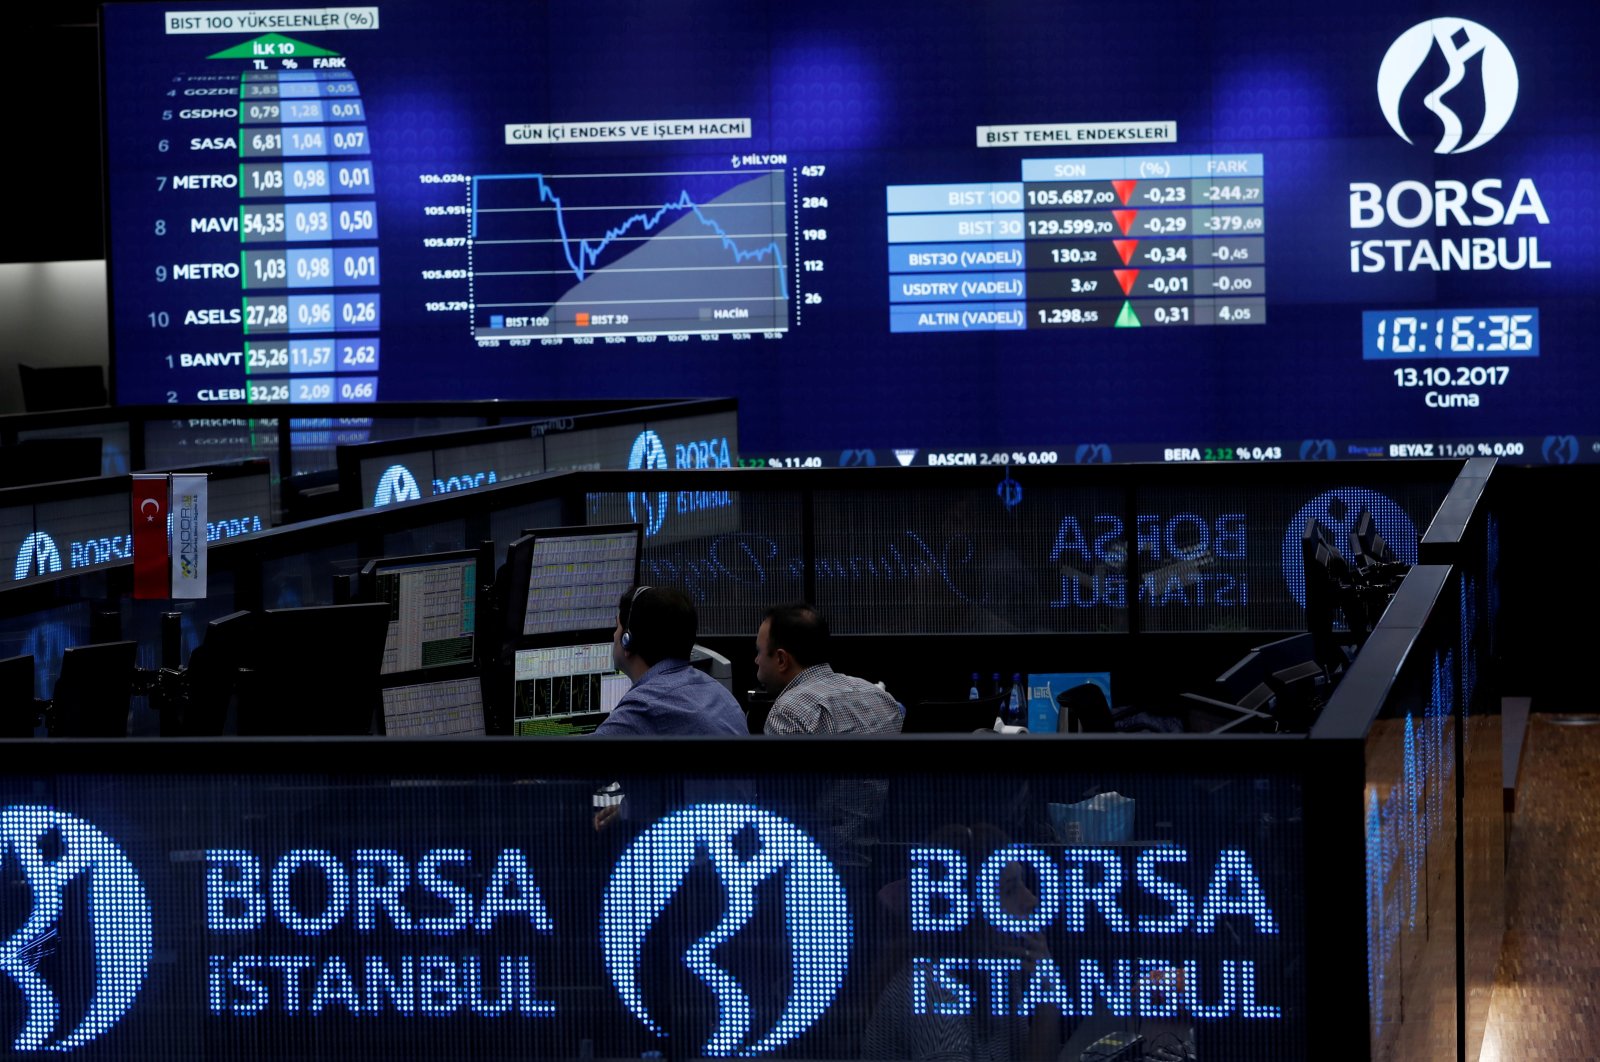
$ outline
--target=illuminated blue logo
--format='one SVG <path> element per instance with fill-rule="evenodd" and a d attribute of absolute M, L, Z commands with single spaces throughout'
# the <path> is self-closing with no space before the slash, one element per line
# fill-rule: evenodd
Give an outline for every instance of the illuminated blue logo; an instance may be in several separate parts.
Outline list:
<path fill-rule="evenodd" d="M 997 495 L 1001 498 L 1002 502 L 1008 510 L 1014 509 L 1021 501 L 1023 497 L 1023 489 L 1020 483 L 1008 475 L 997 486 Z"/>
<path fill-rule="evenodd" d="M 18 805 L 0 810 L 0 861 L 14 857 L 32 891 L 31 911 L 10 939 L 0 945 L 0 971 L 14 979 L 25 1001 L 26 1018 L 12 1048 L 17 1051 L 66 1051 L 84 1045 L 109 1029 L 128 1009 L 146 977 L 152 952 L 150 907 L 142 884 L 124 852 L 95 826 L 49 807 Z M 41 959 L 49 952 L 68 897 L 68 886 L 82 876 L 86 887 L 71 894 L 86 897 L 94 954 L 95 981 L 86 1013 L 69 1032 L 55 1039 L 56 1030 L 64 1023 L 60 999 L 40 970 Z"/>
<path fill-rule="evenodd" d="M 651 931 L 697 863 L 697 853 L 706 851 L 726 898 L 718 925 L 688 948 L 682 961 L 713 993 L 718 1003 L 718 1024 L 700 1051 L 706 1056 L 754 1056 L 776 1050 L 805 1032 L 828 1009 L 847 970 L 852 928 L 842 884 L 829 860 L 810 837 L 783 818 L 748 805 L 697 805 L 667 816 L 636 838 L 618 862 L 602 900 L 602 954 L 613 981 L 627 1008 L 656 1035 L 669 1036 L 646 1007 L 640 976 L 641 956 Z M 757 887 L 770 879 L 781 883 L 792 978 L 784 1008 L 772 1028 L 762 1033 L 752 1030 L 752 1001 L 745 987 L 715 960 L 717 949 L 737 936 L 756 914 Z"/>
<path fill-rule="evenodd" d="M 644 535 L 649 536 L 658 533 L 665 522 L 668 509 L 668 496 L 666 492 L 630 492 L 628 496 L 629 509 L 633 520 L 644 525 Z M 655 431 L 647 429 L 637 436 L 631 447 L 627 467 L 631 470 L 646 470 L 665 469 L 669 467 L 665 445 Z"/>
<path fill-rule="evenodd" d="M 1299 450 L 1299 459 L 1304 460 L 1331 460 L 1335 458 L 1336 452 L 1333 440 L 1324 438 L 1322 439 L 1307 439 L 1302 441 Z"/>
<path fill-rule="evenodd" d="M 1436 50 L 1448 68 L 1443 80 L 1424 95 L 1423 104 L 1442 127 L 1441 137 L 1431 150 L 1439 154 L 1462 154 L 1484 145 L 1503 129 L 1516 106 L 1519 88 L 1518 68 L 1505 44 L 1491 31 L 1477 23 L 1462 18 L 1444 17 L 1421 22 L 1403 33 L 1388 49 L 1379 69 L 1377 88 L 1382 113 L 1394 131 L 1410 144 L 1416 142 L 1406 129 L 1401 110 L 1402 96 Z M 1469 63 L 1475 60 L 1479 86 L 1465 86 L 1463 96 L 1482 101 L 1483 114 L 1479 127 L 1469 137 L 1461 119 L 1445 101 L 1445 97 L 1469 78 Z"/>
<path fill-rule="evenodd" d="M 1112 463 L 1112 453 L 1108 444 L 1100 443 L 1098 444 L 1081 444 L 1076 449 L 1074 459 L 1075 464 L 1106 463 Z"/>
<path fill-rule="evenodd" d="M 469 473 L 451 476 L 446 479 L 435 478 L 432 482 L 432 489 L 434 495 L 479 489 L 486 485 L 494 485 L 498 480 L 496 471 L 489 470 L 485 472 Z"/>
<path fill-rule="evenodd" d="M 53 539 L 46 532 L 38 531 L 30 534 L 24 539 L 15 564 L 14 579 L 18 580 L 60 572 L 63 567 L 61 554 Z"/>
<path fill-rule="evenodd" d="M 876 467 L 876 455 L 874 449 L 848 449 L 841 452 L 839 460 L 839 467 Z"/>
<path fill-rule="evenodd" d="M 1371 512 L 1377 531 L 1393 551 L 1399 561 L 1409 564 L 1417 563 L 1419 535 L 1414 522 L 1397 503 L 1383 494 L 1364 488 L 1336 488 L 1312 499 L 1297 512 L 1285 530 L 1282 546 L 1283 571 L 1289 590 L 1296 601 L 1303 607 L 1305 603 L 1305 578 L 1302 539 L 1309 520 L 1317 519 L 1331 532 L 1343 555 L 1347 555 L 1349 534 L 1364 510 Z"/>
<path fill-rule="evenodd" d="M 375 491 L 372 504 L 373 508 L 419 500 L 422 496 L 419 485 L 414 475 L 405 466 L 397 464 L 389 467 L 381 476 Z"/>
<path fill-rule="evenodd" d="M 1551 435 L 1544 438 L 1541 452 L 1545 463 L 1565 465 L 1575 463 L 1578 456 L 1578 443 L 1576 437 L 1569 435 Z"/>

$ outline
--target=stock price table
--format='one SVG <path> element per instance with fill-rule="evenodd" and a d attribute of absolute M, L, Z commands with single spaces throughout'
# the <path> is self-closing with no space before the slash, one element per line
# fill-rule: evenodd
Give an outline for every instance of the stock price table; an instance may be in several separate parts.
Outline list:
<path fill-rule="evenodd" d="M 156 106 L 179 134 L 155 142 L 159 189 L 170 198 L 148 201 L 148 229 L 158 243 L 178 250 L 182 260 L 158 264 L 133 284 L 119 287 L 118 297 L 150 304 L 145 328 L 120 332 L 118 355 L 166 366 L 167 402 L 371 402 L 377 398 L 382 312 L 377 192 L 365 101 L 358 81 L 341 58 L 328 50 L 271 35 L 208 56 L 216 66 L 172 77 Z"/>
<path fill-rule="evenodd" d="M 904 332 L 1261 324 L 1266 320 L 1265 228 L 1263 162 L 1261 155 L 1025 159 L 1020 182 L 892 186 L 887 191 L 891 331 Z"/>

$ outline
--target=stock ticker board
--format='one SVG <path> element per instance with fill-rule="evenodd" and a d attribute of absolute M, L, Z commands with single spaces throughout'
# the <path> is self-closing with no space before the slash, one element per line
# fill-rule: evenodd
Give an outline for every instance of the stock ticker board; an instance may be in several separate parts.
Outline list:
<path fill-rule="evenodd" d="M 1541 0 L 1454 8 L 1363 0 L 1334 12 L 1297 5 L 961 3 L 628 5 L 382 3 L 342 8 L 107 5 L 103 23 L 116 395 L 121 403 L 366 403 L 378 400 L 737 395 L 745 465 L 985 464 L 1492 455 L 1527 462 L 1600 461 L 1595 361 L 1600 93 L 1589 52 L 1600 18 L 1592 5 Z"/>

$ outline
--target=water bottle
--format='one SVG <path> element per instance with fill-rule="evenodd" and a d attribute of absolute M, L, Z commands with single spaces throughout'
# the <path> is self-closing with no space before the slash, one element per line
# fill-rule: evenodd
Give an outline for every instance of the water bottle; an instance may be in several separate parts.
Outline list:
<path fill-rule="evenodd" d="M 1003 713 L 1005 709 L 1006 699 L 1006 690 L 1002 683 L 1001 674 L 997 672 L 992 674 L 992 682 L 990 694 L 999 696 L 1000 702 L 997 714 Z"/>
<path fill-rule="evenodd" d="M 1027 720 L 1024 713 L 1026 702 L 1023 692 L 1023 679 L 1019 672 L 1012 675 L 1012 684 L 1009 701 L 1009 719 L 1006 721 L 1012 725 L 1025 725 Z"/>
<path fill-rule="evenodd" d="M 980 700 L 979 680 L 979 673 L 973 672 L 971 678 L 972 684 L 970 688 L 968 696 L 969 700 Z"/>

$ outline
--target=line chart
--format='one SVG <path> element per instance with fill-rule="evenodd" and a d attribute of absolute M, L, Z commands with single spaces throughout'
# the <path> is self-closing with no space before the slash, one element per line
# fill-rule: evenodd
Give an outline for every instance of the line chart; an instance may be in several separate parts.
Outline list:
<path fill-rule="evenodd" d="M 473 323 L 477 338 L 499 338 L 786 330 L 789 319 L 787 180 L 783 170 L 604 174 L 480 174 L 471 180 L 468 237 L 472 245 Z"/>

